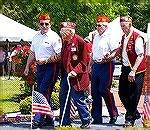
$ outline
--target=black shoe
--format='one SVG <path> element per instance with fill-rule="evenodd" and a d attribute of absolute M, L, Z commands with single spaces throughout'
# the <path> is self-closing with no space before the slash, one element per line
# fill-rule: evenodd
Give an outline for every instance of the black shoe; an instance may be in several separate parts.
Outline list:
<path fill-rule="evenodd" d="M 134 125 L 134 121 L 125 121 L 125 125 L 124 123 L 123 127 L 133 127 Z"/>
<path fill-rule="evenodd" d="M 90 128 L 93 121 L 93 118 L 92 118 L 89 123 L 83 124 L 79 127 L 82 129 L 86 129 Z"/>
<path fill-rule="evenodd" d="M 109 123 L 110 124 L 114 124 L 117 120 L 117 116 L 113 116 L 115 117 L 111 117 Z"/>
<path fill-rule="evenodd" d="M 63 124 L 62 126 L 58 125 L 57 127 L 70 127 L 75 128 L 74 124 L 70 123 L 72 124 L 64 124 L 66 125 Z"/>
<path fill-rule="evenodd" d="M 134 120 L 142 118 L 141 117 L 141 116 L 139 112 L 136 112 L 136 113 L 133 117 Z"/>
<path fill-rule="evenodd" d="M 44 121 L 43 126 L 54 126 L 54 122 L 45 122 Z"/>
<path fill-rule="evenodd" d="M 102 121 L 97 122 L 97 121 L 94 120 L 91 124 L 102 124 Z"/>
<path fill-rule="evenodd" d="M 40 122 L 38 122 L 34 121 L 32 124 L 32 129 L 36 129 L 41 127 L 41 126 Z"/>

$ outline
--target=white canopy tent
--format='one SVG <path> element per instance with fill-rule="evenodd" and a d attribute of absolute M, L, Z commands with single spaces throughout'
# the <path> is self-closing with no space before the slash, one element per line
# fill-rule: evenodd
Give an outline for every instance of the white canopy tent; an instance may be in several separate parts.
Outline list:
<path fill-rule="evenodd" d="M 123 32 L 120 25 L 120 17 L 117 17 L 116 19 L 109 23 L 109 28 L 112 36 L 116 37 L 116 40 L 120 42 L 123 34 Z M 132 26 L 132 29 L 138 33 L 139 33 L 144 39 L 146 43 L 148 39 L 147 38 L 147 33 L 145 33 L 139 30 Z"/>
<path fill-rule="evenodd" d="M 0 42 L 5 41 L 14 42 L 18 42 L 22 40 L 25 41 L 31 41 L 33 36 L 36 34 L 36 31 L 17 22 L 1 14 L 0 15 Z"/>

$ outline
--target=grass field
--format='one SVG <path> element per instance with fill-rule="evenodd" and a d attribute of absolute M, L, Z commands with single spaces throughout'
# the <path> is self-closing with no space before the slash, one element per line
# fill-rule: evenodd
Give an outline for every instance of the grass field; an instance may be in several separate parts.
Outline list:
<path fill-rule="evenodd" d="M 0 108 L 3 113 L 7 113 L 20 111 L 19 110 L 19 103 L 18 103 L 14 100 L 17 98 L 15 98 L 18 94 L 22 94 L 21 93 L 20 89 L 19 91 L 20 83 L 24 81 L 18 81 L 20 80 L 17 78 L 14 79 L 16 80 L 0 80 L 0 107 L 2 108 Z M 8 79 L 7 76 L 6 79 Z"/>

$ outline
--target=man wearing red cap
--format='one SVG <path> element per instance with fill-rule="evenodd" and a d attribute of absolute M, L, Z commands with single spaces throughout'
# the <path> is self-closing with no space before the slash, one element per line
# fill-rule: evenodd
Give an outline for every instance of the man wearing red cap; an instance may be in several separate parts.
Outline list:
<path fill-rule="evenodd" d="M 48 14 L 41 14 L 39 18 L 38 27 L 39 25 L 40 31 L 33 37 L 32 41 L 30 54 L 28 58 L 27 64 L 24 73 L 26 75 L 28 75 L 29 68 L 32 62 L 35 61 L 36 61 L 37 67 L 37 81 L 39 90 L 38 91 L 46 97 L 48 102 L 50 103 L 50 100 L 53 89 L 54 86 L 58 76 L 60 66 L 61 52 L 62 42 L 61 44 L 61 39 L 58 34 L 51 30 L 51 20 Z M 43 123 L 48 124 L 53 124 L 54 122 L 50 116 L 46 116 L 46 120 L 44 117 L 46 115 L 36 114 L 34 118 L 33 125 L 34 128 L 40 127 Z M 45 121 L 43 120 L 44 118 L 45 120 Z"/>
<path fill-rule="evenodd" d="M 61 78 L 60 97 L 60 124 L 63 125 L 70 125 L 71 122 L 70 117 L 70 107 L 71 109 L 70 101 L 71 97 L 74 101 L 77 107 L 82 123 L 81 128 L 89 128 L 92 121 L 91 117 L 86 104 L 85 101 L 84 91 L 89 85 L 89 79 L 87 67 L 87 53 L 86 44 L 84 40 L 79 36 L 75 34 L 75 30 L 76 24 L 71 22 L 62 22 L 61 25 L 61 35 L 63 40 L 61 56 L 62 57 L 61 62 Z M 69 77 L 70 84 L 71 88 L 69 96 L 69 99 L 67 103 L 66 110 L 64 110 L 65 102 L 66 102 L 67 94 L 69 87 L 67 81 L 67 77 Z M 64 118 L 62 117 L 64 111 L 65 111 Z"/>
<path fill-rule="evenodd" d="M 125 127 L 129 126 L 133 126 L 136 119 L 138 119 L 141 117 L 139 111 L 138 113 L 137 107 L 140 97 L 142 90 L 144 79 L 144 74 L 146 69 L 145 47 L 143 39 L 137 32 L 133 31 L 132 26 L 132 18 L 129 16 L 121 16 L 120 19 L 120 24 L 124 34 L 122 37 L 121 43 L 121 47 L 119 49 L 120 56 L 122 63 L 122 71 L 119 82 L 119 95 L 122 102 L 126 110 L 125 121 Z"/>
<path fill-rule="evenodd" d="M 96 26 L 98 34 L 96 34 L 93 40 L 92 51 L 92 55 L 91 62 L 93 62 L 91 74 L 91 90 L 93 101 L 92 106 L 92 110 L 91 112 L 93 120 L 94 118 L 93 124 L 101 124 L 102 122 L 102 97 L 103 97 L 109 112 L 110 118 L 109 124 L 113 124 L 116 122 L 118 114 L 118 111 L 115 105 L 115 102 L 113 94 L 110 91 L 110 86 L 111 88 L 113 74 L 114 68 L 113 58 L 114 58 L 118 47 L 117 44 L 114 43 L 110 36 L 108 29 L 109 19 L 105 16 L 96 16 L 97 22 Z"/>

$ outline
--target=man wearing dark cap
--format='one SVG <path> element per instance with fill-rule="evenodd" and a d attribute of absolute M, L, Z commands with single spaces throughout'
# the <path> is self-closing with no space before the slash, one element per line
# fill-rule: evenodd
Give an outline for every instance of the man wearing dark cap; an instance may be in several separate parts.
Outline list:
<path fill-rule="evenodd" d="M 41 14 L 39 18 L 38 27 L 39 25 L 40 31 L 33 37 L 31 47 L 31 51 L 29 56 L 28 59 L 24 73 L 26 75 L 28 75 L 29 69 L 30 66 L 33 61 L 35 61 L 37 65 L 37 78 L 38 88 L 39 88 L 38 92 L 44 95 L 49 103 L 50 103 L 51 93 L 52 95 L 53 88 L 57 79 L 58 73 L 59 73 L 61 54 L 61 48 L 62 46 L 61 39 L 58 34 L 51 30 L 51 20 L 48 14 Z M 36 114 L 34 118 L 33 125 L 34 129 L 35 128 L 42 126 L 43 124 L 44 123 L 49 125 L 54 123 L 54 122 L 50 116 L 46 116 L 46 120 L 44 117 L 46 115 L 40 114 Z"/>
<path fill-rule="evenodd" d="M 119 86 L 119 94 L 121 101 L 123 104 L 126 110 L 125 121 L 125 127 L 129 126 L 133 126 L 135 122 L 135 120 L 140 118 L 141 117 L 139 111 L 138 113 L 137 107 L 140 97 L 142 90 L 144 79 L 144 74 L 146 69 L 146 65 L 145 58 L 146 60 L 145 54 L 145 50 L 144 39 L 136 32 L 132 29 L 132 18 L 129 16 L 121 16 L 120 19 L 120 24 L 124 34 L 122 37 L 121 43 L 121 47 L 119 49 L 119 53 L 122 63 L 122 72 L 120 77 Z"/>
<path fill-rule="evenodd" d="M 118 114 L 118 111 L 115 105 L 115 102 L 114 97 L 110 90 L 112 82 L 114 68 L 114 64 L 113 59 L 114 58 L 118 47 L 117 44 L 115 44 L 111 38 L 109 33 L 108 30 L 109 19 L 105 16 L 98 16 L 96 17 L 97 21 L 96 25 L 97 31 L 98 32 L 95 36 L 93 40 L 92 51 L 92 58 L 90 64 L 93 62 L 91 74 L 91 90 L 93 101 L 92 106 L 92 110 L 91 112 L 93 120 L 94 118 L 93 124 L 101 124 L 102 122 L 102 97 L 103 97 L 105 102 L 110 116 L 110 120 L 109 122 L 110 124 L 114 124 L 116 122 Z M 90 66 L 89 69 L 90 71 Z"/>
<path fill-rule="evenodd" d="M 84 91 L 89 85 L 89 80 L 87 64 L 87 53 L 86 44 L 84 40 L 79 36 L 75 34 L 75 30 L 76 24 L 71 22 L 62 22 L 61 25 L 61 34 L 63 41 L 61 55 L 61 77 L 60 98 L 60 124 L 63 125 L 69 125 L 71 124 L 70 115 L 70 107 L 71 109 L 70 99 L 72 98 L 78 110 L 79 115 L 82 122 L 81 128 L 89 128 L 92 121 L 91 117 L 86 104 L 85 100 Z M 69 91 L 69 86 L 67 82 L 67 77 L 69 77 L 69 80 L 71 88 L 67 104 L 65 111 L 64 109 L 65 105 L 68 91 Z M 64 111 L 65 112 L 64 117 L 62 116 Z"/>

